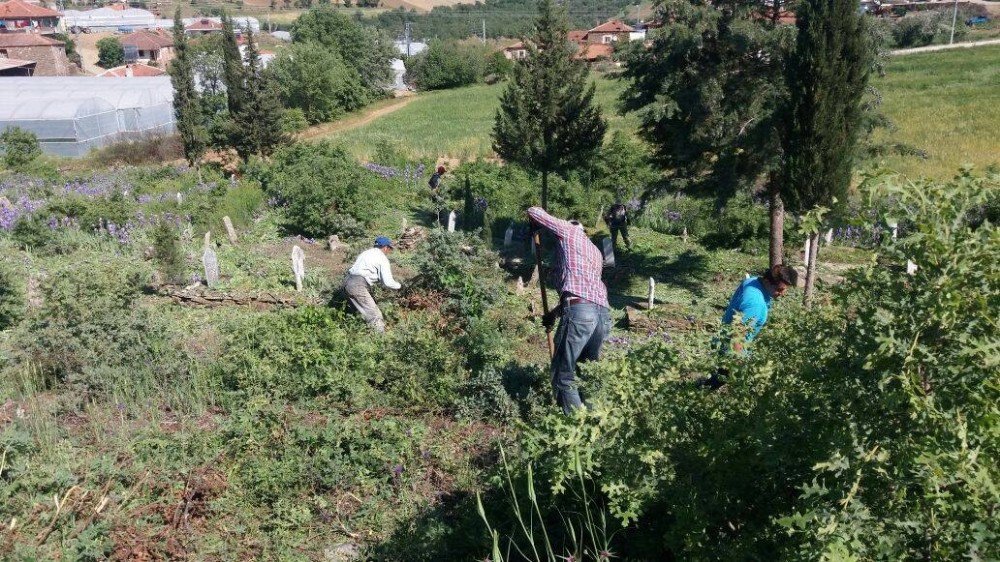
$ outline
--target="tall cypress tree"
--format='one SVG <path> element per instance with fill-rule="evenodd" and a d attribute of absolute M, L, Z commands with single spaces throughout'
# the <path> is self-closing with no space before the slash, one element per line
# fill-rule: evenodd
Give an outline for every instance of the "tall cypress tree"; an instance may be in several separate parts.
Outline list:
<path fill-rule="evenodd" d="M 569 42 L 565 11 L 554 4 L 553 0 L 539 0 L 539 15 L 535 25 L 535 32 L 529 44 L 529 56 L 515 65 L 511 81 L 501 98 L 501 105 L 495 117 L 493 136 L 493 149 L 503 158 L 540 173 L 542 181 L 541 206 L 548 208 L 548 178 L 551 173 L 560 173 L 583 165 L 601 146 L 607 126 L 599 107 L 594 104 L 595 84 L 589 81 L 589 72 L 584 62 L 572 59 L 573 52 Z"/>
<path fill-rule="evenodd" d="M 204 153 L 209 140 L 207 130 L 202 121 L 201 100 L 195 87 L 193 66 L 182 21 L 179 6 L 175 12 L 173 34 L 175 55 L 168 68 L 174 90 L 173 102 L 177 125 L 184 149 L 185 156 L 190 166 L 194 166 Z"/>
<path fill-rule="evenodd" d="M 228 109 L 231 115 L 235 115 L 242 107 L 244 102 L 245 82 L 246 76 L 242 58 L 240 54 L 232 19 L 224 12 L 222 16 L 223 60 L 223 81 L 226 88 Z"/>
<path fill-rule="evenodd" d="M 782 183 L 782 197 L 792 211 L 803 214 L 818 207 L 832 207 L 836 199 L 843 200 L 849 187 L 864 116 L 863 100 L 876 52 L 854 0 L 804 0 L 796 11 L 798 32 L 795 49 L 787 67 L 787 83 L 789 90 L 789 105 L 782 138 L 785 162 Z M 810 260 L 807 266 L 805 302 L 810 303 L 815 275 L 815 266 L 819 238 L 818 229 L 810 234 Z"/>
<path fill-rule="evenodd" d="M 252 154 L 268 156 L 279 146 L 288 141 L 288 137 L 282 130 L 282 118 L 284 111 L 275 82 L 270 74 L 263 70 L 260 60 L 260 54 L 252 30 L 248 28 L 245 30 L 246 46 L 243 64 L 244 68 L 244 86 L 239 109 L 232 114 L 233 126 L 232 146 L 244 161 Z"/>

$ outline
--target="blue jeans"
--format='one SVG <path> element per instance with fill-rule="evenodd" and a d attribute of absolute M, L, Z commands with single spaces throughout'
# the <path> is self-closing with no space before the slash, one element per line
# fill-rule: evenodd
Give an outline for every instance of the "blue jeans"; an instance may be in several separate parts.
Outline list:
<path fill-rule="evenodd" d="M 585 302 L 565 306 L 555 336 L 555 354 L 552 361 L 552 382 L 556 401 L 567 415 L 583 405 L 575 379 L 577 362 L 599 359 L 601 348 L 611 329 L 611 323 L 609 310 L 593 303 Z"/>

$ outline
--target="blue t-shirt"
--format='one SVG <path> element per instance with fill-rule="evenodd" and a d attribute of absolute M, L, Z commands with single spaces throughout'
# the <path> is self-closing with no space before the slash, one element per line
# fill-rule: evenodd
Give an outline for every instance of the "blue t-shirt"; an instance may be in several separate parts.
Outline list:
<path fill-rule="evenodd" d="M 722 320 L 724 324 L 731 324 L 736 313 L 740 313 L 744 323 L 750 325 L 750 330 L 746 338 L 748 342 L 753 340 L 766 323 L 772 299 L 770 295 L 765 289 L 760 277 L 753 277 L 743 281 L 731 298 Z"/>

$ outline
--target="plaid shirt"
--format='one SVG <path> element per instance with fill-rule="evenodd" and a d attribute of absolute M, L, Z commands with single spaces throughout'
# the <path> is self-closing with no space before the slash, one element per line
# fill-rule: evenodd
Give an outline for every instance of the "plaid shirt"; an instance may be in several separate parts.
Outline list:
<path fill-rule="evenodd" d="M 600 251 L 589 239 L 583 229 L 564 220 L 554 218 L 539 207 L 533 207 L 528 210 L 528 214 L 534 222 L 549 231 L 557 237 L 559 242 L 552 274 L 552 285 L 563 294 L 571 294 L 606 308 L 610 308 L 607 298 L 607 290 L 601 278 L 603 267 L 603 257 Z"/>

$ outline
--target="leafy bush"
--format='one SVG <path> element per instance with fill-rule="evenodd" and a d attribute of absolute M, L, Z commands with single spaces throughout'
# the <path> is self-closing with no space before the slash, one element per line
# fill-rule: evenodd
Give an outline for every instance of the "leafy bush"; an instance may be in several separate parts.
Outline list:
<path fill-rule="evenodd" d="M 248 177 L 259 182 L 267 195 L 277 199 L 282 207 L 287 229 L 294 233 L 315 238 L 324 238 L 332 233 L 344 236 L 357 234 L 356 223 L 367 225 L 378 213 L 378 190 L 380 183 L 376 176 L 362 169 L 343 148 L 333 143 L 324 141 L 320 143 L 300 143 L 278 150 L 270 165 L 260 164 L 249 170 Z"/>
<path fill-rule="evenodd" d="M 578 470 L 597 485 L 612 514 L 627 526 L 615 536 L 620 557 L 635 559 L 702 559 L 877 560 L 981 558 L 1000 549 L 1000 532 L 994 520 L 1000 453 L 1000 387 L 997 382 L 995 311 L 1000 304 L 999 238 L 995 224 L 975 222 L 975 210 L 998 195 L 1000 178 L 965 175 L 948 184 L 904 183 L 872 177 L 864 187 L 876 199 L 896 202 L 894 211 L 914 225 L 914 232 L 882 250 L 878 262 L 851 271 L 830 302 L 807 311 L 789 303 L 779 307 L 749 356 L 736 358 L 713 355 L 706 336 L 692 336 L 675 349 L 661 343 L 639 348 L 622 359 L 587 366 L 591 408 L 571 418 L 549 414 L 526 433 L 525 450 L 558 498 L 577 477 Z M 721 362 L 730 368 L 729 382 L 723 392 L 704 391 L 687 378 L 687 373 L 707 373 Z M 906 275 L 903 265 L 909 258 L 919 265 L 916 275 Z"/>
<path fill-rule="evenodd" d="M 501 80 L 505 78 L 512 72 L 514 63 L 511 59 L 508 59 L 502 51 L 495 51 L 487 55 L 485 62 L 484 73 L 486 77 L 492 76 L 497 80 Z"/>
<path fill-rule="evenodd" d="M 106 69 L 120 66 L 124 64 L 124 49 L 119 39 L 113 36 L 109 36 L 98 40 L 96 44 L 98 51 L 98 65 Z"/>
<path fill-rule="evenodd" d="M 894 41 L 897 47 L 902 48 L 920 47 L 932 44 L 945 43 L 950 39 L 952 28 L 952 16 L 950 11 L 942 10 L 928 10 L 908 14 L 894 22 L 891 32 Z M 955 39 L 961 39 L 968 32 L 965 25 L 957 25 L 955 29 Z M 960 18 L 959 23 L 964 20 Z"/>
<path fill-rule="evenodd" d="M 431 42 L 427 49 L 406 61 L 408 80 L 422 90 L 435 90 L 453 88 L 474 84 L 482 80 L 485 71 L 487 51 L 484 46 L 440 41 L 435 40 Z"/>
<path fill-rule="evenodd" d="M 0 150 L 3 154 L 3 160 L 6 167 L 16 171 L 24 171 L 42 152 L 36 135 L 29 131 L 16 127 L 7 127 L 0 135 Z"/>
<path fill-rule="evenodd" d="M 8 329 L 17 324 L 25 314 L 26 300 L 24 284 L 18 275 L 17 271 L 6 262 L 0 262 L 0 331 Z"/>
<path fill-rule="evenodd" d="M 161 221 L 155 226 L 153 234 L 153 246 L 154 252 L 153 257 L 165 282 L 170 283 L 182 283 L 185 278 L 185 263 L 178 237 L 174 227 L 165 221 Z"/>
<path fill-rule="evenodd" d="M 36 373 L 44 385 L 65 385 L 82 398 L 99 397 L 104 399 L 148 397 L 177 382 L 170 380 L 186 368 L 184 358 L 168 342 L 164 322 L 137 303 L 143 274 L 125 261 L 86 261 L 69 264 L 51 272 L 40 287 L 42 306 L 25 319 L 15 332 L 11 344 L 11 362 L 7 368 L 26 370 Z"/>
<path fill-rule="evenodd" d="M 285 106 L 301 110 L 308 122 L 313 124 L 333 120 L 348 112 L 361 108 L 369 101 L 357 72 L 348 66 L 337 52 L 315 42 L 294 44 L 281 52 L 268 68 L 275 78 Z"/>
<path fill-rule="evenodd" d="M 450 310 L 463 318 L 480 317 L 490 305 L 498 301 L 504 289 L 495 272 L 498 257 L 476 235 L 457 232 L 450 233 L 442 229 L 434 229 L 430 234 L 426 244 L 422 245 L 414 260 L 418 273 L 413 285 L 414 289 L 442 292 L 448 299 Z"/>

